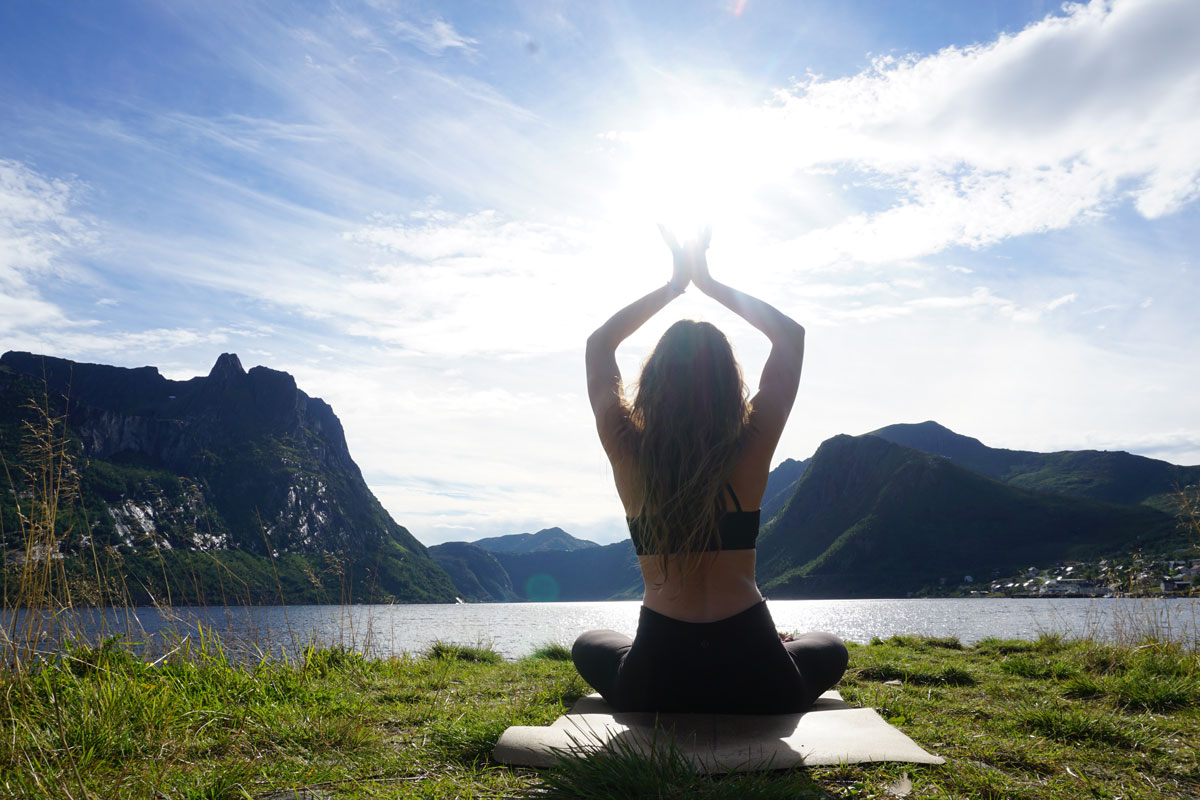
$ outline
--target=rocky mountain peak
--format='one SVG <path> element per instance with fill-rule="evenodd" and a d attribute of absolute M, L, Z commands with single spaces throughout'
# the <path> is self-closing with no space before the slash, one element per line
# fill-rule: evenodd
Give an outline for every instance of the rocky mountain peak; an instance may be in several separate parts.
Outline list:
<path fill-rule="evenodd" d="M 209 380 L 222 382 L 243 377 L 247 374 L 237 355 L 232 353 L 223 353 L 218 358 L 208 376 Z"/>
<path fill-rule="evenodd" d="M 208 375 L 183 381 L 168 380 L 151 367 L 132 369 L 83 363 L 26 353 L 7 353 L 0 357 L 0 432 L 19 430 L 29 398 L 44 397 L 64 419 L 79 473 L 81 498 L 89 518 L 80 522 L 81 536 L 63 552 L 72 556 L 115 547 L 142 575 L 161 572 L 163 583 L 177 580 L 170 575 L 188 575 L 187 597 L 221 598 L 233 578 L 257 598 L 274 597 L 293 584 L 305 587 L 299 594 L 328 592 L 327 583 L 343 597 L 444 601 L 454 597 L 449 577 L 431 561 L 424 546 L 394 520 L 373 495 L 349 453 L 341 424 L 328 404 L 301 391 L 290 374 L 260 366 L 246 372 L 236 354 L 222 353 Z M 300 571 L 297 580 L 258 586 L 258 577 L 276 574 L 276 564 L 263 559 L 295 555 L 290 564 Z M 239 551 L 201 586 L 195 570 L 216 568 L 212 559 L 196 561 L 188 553 Z M 0 454 L 8 464 L 18 460 L 19 437 L 0 436 Z M 325 554 L 336 554 L 349 565 L 341 572 L 326 570 Z M 14 519 L 11 495 L 0 494 L 0 517 Z M 0 556 L 11 537 L 6 524 L 0 532 Z M 159 571 L 163 552 L 180 554 Z M 159 593 L 146 587 L 142 599 Z"/>

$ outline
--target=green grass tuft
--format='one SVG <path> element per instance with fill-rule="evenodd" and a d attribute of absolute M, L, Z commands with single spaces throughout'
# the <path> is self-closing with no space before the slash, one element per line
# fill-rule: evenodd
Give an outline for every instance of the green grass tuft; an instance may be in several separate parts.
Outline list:
<path fill-rule="evenodd" d="M 1101 683 L 1107 695 L 1119 707 L 1128 710 L 1162 712 L 1192 706 L 1200 705 L 1200 687 L 1196 680 L 1186 677 L 1167 678 L 1144 672 L 1128 672 L 1121 675 L 1105 679 Z"/>
<path fill-rule="evenodd" d="M 572 660 L 570 648 L 560 643 L 548 643 L 533 651 L 527 658 L 532 659 L 538 659 L 563 662 L 569 662 Z"/>
<path fill-rule="evenodd" d="M 1064 634 L 1055 632 L 1041 632 L 1033 643 L 1032 649 L 1045 653 L 1051 653 L 1060 651 L 1070 646 Z"/>
<path fill-rule="evenodd" d="M 1145 747 L 1150 742 L 1138 724 L 1099 711 L 1065 706 L 1040 706 L 1025 709 L 1017 713 L 1017 721 L 1024 729 L 1064 743 L 1078 743 L 1106 745 L 1129 748 Z"/>
<path fill-rule="evenodd" d="M 504 659 L 489 646 L 469 646 L 443 642 L 438 641 L 432 644 L 426 652 L 426 657 L 431 660 L 443 660 L 490 664 L 499 663 Z"/>
<path fill-rule="evenodd" d="M 919 681 L 928 684 L 941 684 L 951 686 L 974 686 L 979 682 L 972 673 L 965 669 L 954 665 L 948 665 L 934 672 L 931 680 Z"/>
<path fill-rule="evenodd" d="M 1078 699 L 1091 699 L 1103 697 L 1106 693 L 1106 688 L 1101 679 L 1089 674 L 1081 674 L 1072 677 L 1062 684 L 1062 695 L 1067 698 Z"/>
<path fill-rule="evenodd" d="M 1006 640 L 993 637 L 987 637 L 976 642 L 974 649 L 979 652 L 1005 654 L 1029 652 L 1035 648 L 1035 643 L 1027 640 Z"/>
<path fill-rule="evenodd" d="M 855 677 L 868 680 L 881 681 L 899 680 L 905 683 L 927 686 L 945 685 L 956 686 L 970 686 L 978 682 L 975 676 L 964 668 L 956 665 L 946 665 L 933 669 L 924 669 L 919 667 L 886 663 L 879 663 L 855 670 Z"/>
<path fill-rule="evenodd" d="M 1035 656 L 1022 655 L 1008 658 L 1001 662 L 1000 667 L 1005 671 L 1022 677 L 1036 679 L 1052 679 L 1059 680 L 1072 677 L 1078 672 L 1078 668 L 1071 664 L 1055 657 L 1049 658 L 1039 654 Z"/>
<path fill-rule="evenodd" d="M 964 646 L 957 637 L 937 637 L 907 634 L 898 634 L 885 639 L 873 638 L 871 645 L 888 645 L 920 649 L 935 648 L 954 650 L 963 650 Z"/>
<path fill-rule="evenodd" d="M 1103 643 L 1094 643 L 1084 651 L 1080 659 L 1084 669 L 1094 674 L 1103 675 L 1124 671 L 1127 667 L 1131 654 L 1129 648 Z"/>
<path fill-rule="evenodd" d="M 907 676 L 906 670 L 897 665 L 885 662 L 856 668 L 851 665 L 851 675 L 857 679 L 882 682 L 892 680 L 904 680 Z"/>
<path fill-rule="evenodd" d="M 535 796 L 555 800 L 584 800 L 684 798 L 699 800 L 798 800 L 830 798 L 829 794 L 801 771 L 747 773 L 712 776 L 700 776 L 669 737 L 664 737 L 641 747 L 631 739 L 618 737 L 585 756 L 565 755 L 543 776 L 543 785 Z"/>
<path fill-rule="evenodd" d="M 509 725 L 509 719 L 498 717 L 461 715 L 453 720 L 441 720 L 433 722 L 429 727 L 429 744 L 440 757 L 452 761 L 457 761 L 469 765 L 483 762 L 490 753 L 499 737 Z"/>

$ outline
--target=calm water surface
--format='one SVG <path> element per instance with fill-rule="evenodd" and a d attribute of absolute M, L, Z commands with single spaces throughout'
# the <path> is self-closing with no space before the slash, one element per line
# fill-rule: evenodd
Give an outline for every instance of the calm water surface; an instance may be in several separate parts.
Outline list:
<path fill-rule="evenodd" d="M 636 630 L 639 602 L 606 602 L 428 605 L 283 606 L 178 608 L 165 613 L 153 608 L 83 611 L 74 621 L 59 620 L 59 629 L 82 628 L 88 636 L 123 634 L 128 641 L 145 643 L 149 651 L 161 650 L 166 640 L 186 635 L 197 641 L 199 624 L 215 631 L 230 650 L 251 653 L 293 653 L 309 643 L 346 646 L 380 656 L 421 651 L 435 641 L 491 646 L 506 658 L 518 658 L 551 641 L 569 645 L 581 631 L 605 627 L 632 635 Z M 783 631 L 827 630 L 856 643 L 900 633 L 959 637 L 966 645 L 986 637 L 1032 639 L 1044 632 L 1127 639 L 1148 631 L 1193 644 L 1200 642 L 1200 599 L 979 599 L 814 600 L 770 601 L 769 607 L 778 628 Z"/>

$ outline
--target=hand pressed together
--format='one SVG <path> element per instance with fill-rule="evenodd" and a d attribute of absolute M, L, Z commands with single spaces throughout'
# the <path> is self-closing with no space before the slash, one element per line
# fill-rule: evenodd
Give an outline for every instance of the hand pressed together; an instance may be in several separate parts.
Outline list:
<path fill-rule="evenodd" d="M 681 291 L 692 281 L 701 289 L 711 278 L 708 269 L 706 253 L 711 237 L 711 229 L 708 225 L 699 229 L 695 237 L 686 241 L 681 245 L 674 233 L 663 224 L 658 224 L 660 233 L 671 251 L 673 258 L 673 274 L 670 282 L 671 286 Z"/>

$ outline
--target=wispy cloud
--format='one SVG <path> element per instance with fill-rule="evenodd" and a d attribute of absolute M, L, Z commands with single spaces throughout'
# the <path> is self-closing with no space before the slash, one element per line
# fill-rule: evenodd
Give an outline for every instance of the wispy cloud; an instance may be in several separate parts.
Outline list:
<path fill-rule="evenodd" d="M 1070 293 L 1057 298 L 1046 304 L 1045 309 L 1048 311 L 1052 311 L 1066 304 L 1075 302 L 1078 296 L 1074 293 Z"/>
<path fill-rule="evenodd" d="M 426 22 L 420 23 L 404 20 L 395 22 L 392 29 L 400 39 L 410 42 L 427 54 L 438 56 L 452 49 L 473 53 L 473 45 L 478 44 L 477 40 L 460 34 L 452 25 L 438 16 Z"/>
<path fill-rule="evenodd" d="M 15 161 L 0 159 L 0 333 L 9 334 L 17 330 L 68 325 L 68 320 L 57 305 L 43 298 L 41 287 L 46 281 L 79 275 L 68 256 L 71 250 L 89 240 L 89 227 L 71 212 L 72 195 L 81 189 L 67 180 L 48 178 Z"/>

